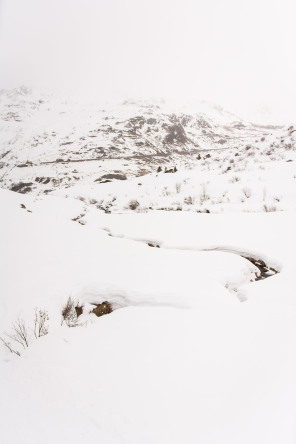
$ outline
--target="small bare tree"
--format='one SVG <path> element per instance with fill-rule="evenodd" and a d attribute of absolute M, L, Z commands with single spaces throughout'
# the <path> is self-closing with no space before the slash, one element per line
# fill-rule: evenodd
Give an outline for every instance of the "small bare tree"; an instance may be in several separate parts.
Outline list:
<path fill-rule="evenodd" d="M 5 333 L 5 336 L 10 339 L 15 343 L 19 344 L 25 349 L 30 346 L 29 345 L 29 336 L 27 328 L 23 319 L 19 318 L 18 318 L 14 325 L 13 323 L 12 332 L 10 333 Z M 3 344 L 10 352 L 19 356 L 20 356 L 20 352 L 16 349 L 14 345 L 10 344 L 12 343 L 7 339 L 3 337 L 0 337 L 0 339 Z"/>
<path fill-rule="evenodd" d="M 27 328 L 23 319 L 20 318 L 19 317 L 13 326 L 12 329 L 13 332 L 10 334 L 6 334 L 9 338 L 18 343 L 21 344 L 24 349 L 25 349 L 30 346 L 29 345 L 29 334 L 27 330 Z"/>
<path fill-rule="evenodd" d="M 48 334 L 48 327 L 46 323 L 49 319 L 49 317 L 47 311 L 40 309 L 35 308 L 34 328 L 34 334 L 35 338 L 38 338 L 47 334 Z"/>

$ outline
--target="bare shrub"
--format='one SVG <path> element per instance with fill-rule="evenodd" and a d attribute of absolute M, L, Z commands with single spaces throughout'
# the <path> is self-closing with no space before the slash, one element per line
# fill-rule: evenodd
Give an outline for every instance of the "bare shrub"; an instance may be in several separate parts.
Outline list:
<path fill-rule="evenodd" d="M 202 189 L 202 191 L 200 195 L 200 203 L 201 205 L 206 202 L 206 201 L 210 199 L 210 197 L 207 192 L 205 185 L 204 185 Z"/>
<path fill-rule="evenodd" d="M 13 332 L 10 334 L 6 334 L 9 338 L 18 343 L 21 344 L 24 349 L 28 347 L 29 347 L 29 334 L 27 328 L 23 319 L 20 318 L 19 317 L 13 326 L 12 329 Z"/>
<path fill-rule="evenodd" d="M 48 327 L 46 323 L 49 319 L 49 317 L 47 311 L 40 309 L 38 311 L 37 307 L 35 310 L 34 327 L 34 334 L 35 338 L 38 338 L 44 336 L 49 333 L 48 332 Z"/>
<path fill-rule="evenodd" d="M 62 311 L 62 316 L 61 325 L 65 322 L 68 327 L 75 327 L 80 325 L 78 322 L 77 313 L 75 309 L 75 305 L 76 305 L 73 299 L 72 299 L 70 295 L 65 305 L 63 306 Z"/>
<path fill-rule="evenodd" d="M 130 201 L 128 205 L 129 209 L 134 210 L 135 210 L 139 207 L 140 203 L 136 200 L 134 199 Z"/>
<path fill-rule="evenodd" d="M 8 339 L 4 337 L 0 337 L 0 339 L 5 347 L 13 354 L 20 356 L 19 350 L 15 347 L 19 344 L 25 349 L 29 347 L 31 337 L 30 339 L 29 331 L 23 319 L 18 318 L 16 322 L 13 324 L 11 333 L 4 333 Z M 35 338 L 37 339 L 47 334 L 48 332 L 48 327 L 46 323 L 49 319 L 47 311 L 40 309 L 35 308 L 35 312 L 34 323 L 34 328 L 29 330 L 33 331 Z M 8 340 L 12 339 L 12 343 Z"/>
<path fill-rule="evenodd" d="M 265 212 L 275 212 L 277 211 L 277 207 L 272 205 L 268 205 L 264 204 L 263 208 Z"/>
<path fill-rule="evenodd" d="M 19 318 L 18 318 L 16 322 L 13 324 L 12 331 L 11 333 L 5 333 L 5 336 L 13 341 L 13 346 L 9 340 L 3 337 L 0 337 L 1 340 L 3 344 L 10 352 L 19 356 L 20 356 L 20 352 L 16 349 L 14 343 L 20 344 L 25 350 L 29 345 L 29 339 L 30 341 L 29 334 L 27 328 L 23 319 Z"/>
<path fill-rule="evenodd" d="M 184 198 L 184 203 L 188 205 L 194 205 L 195 203 L 195 197 L 193 196 L 188 196 Z"/>
<path fill-rule="evenodd" d="M 246 187 L 245 186 L 242 190 L 243 193 L 246 198 L 250 198 L 252 196 L 252 192 L 250 188 Z"/>
<path fill-rule="evenodd" d="M 9 341 L 2 337 L 0 337 L 0 339 L 5 347 L 13 354 L 15 354 L 19 356 L 20 356 L 20 352 L 14 348 L 13 347 Z"/>
<path fill-rule="evenodd" d="M 179 182 L 178 181 L 175 185 L 176 192 L 179 194 L 181 190 L 182 184 Z"/>
<path fill-rule="evenodd" d="M 233 176 L 230 180 L 231 183 L 235 183 L 240 181 L 241 180 L 239 176 L 235 175 L 236 176 Z"/>
<path fill-rule="evenodd" d="M 163 196 L 167 196 L 171 195 L 171 192 L 169 191 L 167 186 L 165 186 L 162 191 Z"/>

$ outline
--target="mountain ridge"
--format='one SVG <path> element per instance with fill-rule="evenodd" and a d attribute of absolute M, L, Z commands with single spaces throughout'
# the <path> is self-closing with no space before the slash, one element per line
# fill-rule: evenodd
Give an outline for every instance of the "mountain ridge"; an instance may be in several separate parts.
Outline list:
<path fill-rule="evenodd" d="M 102 105 L 65 100 L 50 94 L 39 93 L 23 87 L 8 91 L 0 90 L 1 149 L 0 156 L 3 187 L 10 188 L 19 182 L 35 184 L 30 189 L 39 189 L 39 177 L 48 178 L 53 188 L 62 184 L 69 186 L 89 174 L 93 181 L 98 179 L 98 175 L 119 174 L 131 177 L 155 171 L 160 166 L 169 168 L 173 165 L 184 166 L 196 161 L 203 152 L 236 149 L 265 137 L 272 131 L 278 131 L 281 127 L 258 125 L 244 120 L 218 106 L 203 102 L 196 102 L 196 107 L 205 111 L 193 112 L 193 107 L 185 104 L 179 107 L 163 101 L 126 100 L 117 105 L 106 103 Z M 81 172 L 78 178 L 76 169 L 71 166 L 80 163 L 87 165 L 87 172 Z"/>

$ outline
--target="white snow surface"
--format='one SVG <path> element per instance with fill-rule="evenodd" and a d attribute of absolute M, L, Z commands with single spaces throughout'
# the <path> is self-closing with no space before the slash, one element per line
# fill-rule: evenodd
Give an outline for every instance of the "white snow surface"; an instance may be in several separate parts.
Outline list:
<path fill-rule="evenodd" d="M 0 338 L 10 341 L 20 355 L 12 354 L 0 341 L 0 437 L 3 444 L 96 444 L 296 444 L 296 291 L 295 275 L 296 177 L 296 130 L 294 125 L 280 128 L 255 125 L 207 103 L 180 109 L 160 101 L 151 103 L 130 100 L 118 105 L 83 104 L 23 89 L 0 91 L 1 148 L 0 157 L 0 270 Z M 61 312 L 69 297 L 83 309 L 77 328 L 69 328 L 61 318 Z M 25 348 L 8 337 L 18 319 L 23 320 L 28 331 L 29 347 Z M 36 339 L 33 333 L 35 309 L 48 312 L 48 334 Z M 247 258 L 264 262 L 275 275 L 257 281 L 260 270 Z M 111 304 L 112 313 L 98 318 L 91 312 L 95 304 Z"/>
<path fill-rule="evenodd" d="M 204 214 L 190 212 L 162 212 L 108 214 L 71 197 L 21 195 L 0 189 L 1 219 L 1 271 L 0 288 L 1 300 L 0 323 L 2 334 L 9 331 L 18 317 L 24 319 L 29 329 L 32 325 L 35 307 L 47 310 L 49 315 L 49 334 L 36 340 L 30 330 L 30 346 L 17 357 L 1 347 L 1 441 L 7 444 L 99 443 L 110 444 L 251 444 L 293 444 L 296 439 L 296 351 L 295 212 Z M 61 323 L 61 309 L 70 295 L 86 307 L 80 327 L 70 328 Z M 280 272 L 276 275 L 255 283 L 257 268 L 241 256 L 243 254 L 262 259 Z M 88 312 L 91 304 L 109 301 L 114 310 L 111 314 L 98 318 Z M 148 242 L 161 247 L 148 247 Z"/>

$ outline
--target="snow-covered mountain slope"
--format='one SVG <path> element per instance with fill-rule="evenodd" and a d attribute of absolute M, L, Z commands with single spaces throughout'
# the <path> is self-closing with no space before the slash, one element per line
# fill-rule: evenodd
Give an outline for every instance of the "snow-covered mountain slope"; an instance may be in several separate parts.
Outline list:
<path fill-rule="evenodd" d="M 282 128 L 259 127 L 242 121 L 220 108 L 201 103 L 198 111 L 187 108 L 177 110 L 163 103 L 126 102 L 118 106 L 99 107 L 36 94 L 22 89 L 1 93 L 1 117 L 0 260 L 1 264 L 0 299 L 0 397 L 1 436 L 6 444 L 98 443 L 117 444 L 232 444 L 295 444 L 296 380 L 295 266 L 296 182 L 296 132 L 293 126 Z M 69 296 L 81 314 L 78 319 L 73 305 L 74 329 L 61 320 Z M 40 337 L 36 333 L 36 313 L 45 313 L 45 334 Z M 102 305 L 111 306 L 108 315 L 97 318 L 92 310 Z M 25 335 L 26 344 L 16 336 L 19 326 Z"/>
<path fill-rule="evenodd" d="M 1 297 L 0 336 L 11 342 L 21 356 L 13 354 L 0 344 L 0 391 L 1 439 L 5 444 L 70 443 L 147 444 L 194 444 L 198 443 L 229 444 L 291 444 L 295 443 L 296 379 L 295 266 L 295 212 L 281 212 L 269 214 L 205 214 L 155 211 L 148 214 L 109 215 L 97 210 L 96 224 L 79 225 L 73 221 L 84 210 L 85 204 L 78 200 L 44 196 L 24 195 L 0 189 L 1 214 L 0 223 Z M 196 251 L 206 244 L 227 246 L 251 253 L 264 254 L 264 259 L 273 259 L 281 268 L 277 275 L 254 283 L 255 266 L 238 255 L 216 251 Z M 105 301 L 111 302 L 114 312 L 97 319 L 94 314 L 83 313 L 84 319 L 81 326 L 70 328 L 61 322 L 61 310 L 70 295 L 86 307 Z M 24 348 L 7 336 L 18 318 L 25 322 L 29 346 Z M 33 332 L 35 307 L 48 312 L 48 334 L 35 338 Z M 153 248 L 129 238 L 154 240 L 161 244 L 161 248 Z M 237 297 L 240 292 L 246 296 L 242 304 Z M 97 226 L 108 228 L 113 237 Z"/>
<path fill-rule="evenodd" d="M 210 212 L 218 213 L 223 212 L 244 212 L 248 211 L 267 212 L 296 209 L 296 159 L 294 130 L 284 128 L 279 134 L 267 136 L 262 141 L 236 149 L 206 153 L 198 160 L 179 167 L 175 173 L 167 174 L 164 170 L 123 181 L 119 185 L 117 179 L 106 183 L 77 181 L 75 185 L 54 190 L 52 194 L 77 198 L 85 202 L 89 210 L 101 209 L 107 212 L 119 212 L 135 210 L 139 212 L 146 212 L 150 210 L 160 210 Z"/>
<path fill-rule="evenodd" d="M 0 151 L 1 171 L 0 175 L 2 186 L 20 192 L 50 193 L 57 188 L 65 188 L 77 183 L 88 185 L 95 182 L 123 179 L 156 171 L 158 167 L 170 169 L 174 167 L 191 167 L 198 164 L 198 159 L 205 156 L 207 151 L 217 150 L 214 156 L 223 157 L 233 155 L 238 150 L 247 145 L 257 143 L 271 133 L 278 134 L 279 128 L 259 126 L 243 120 L 219 107 L 205 103 L 196 103 L 190 106 L 176 106 L 163 102 L 126 101 L 116 105 L 110 104 L 83 103 L 59 98 L 52 95 L 39 94 L 23 87 L 12 91 L 0 91 L 0 120 L 1 140 Z"/>

